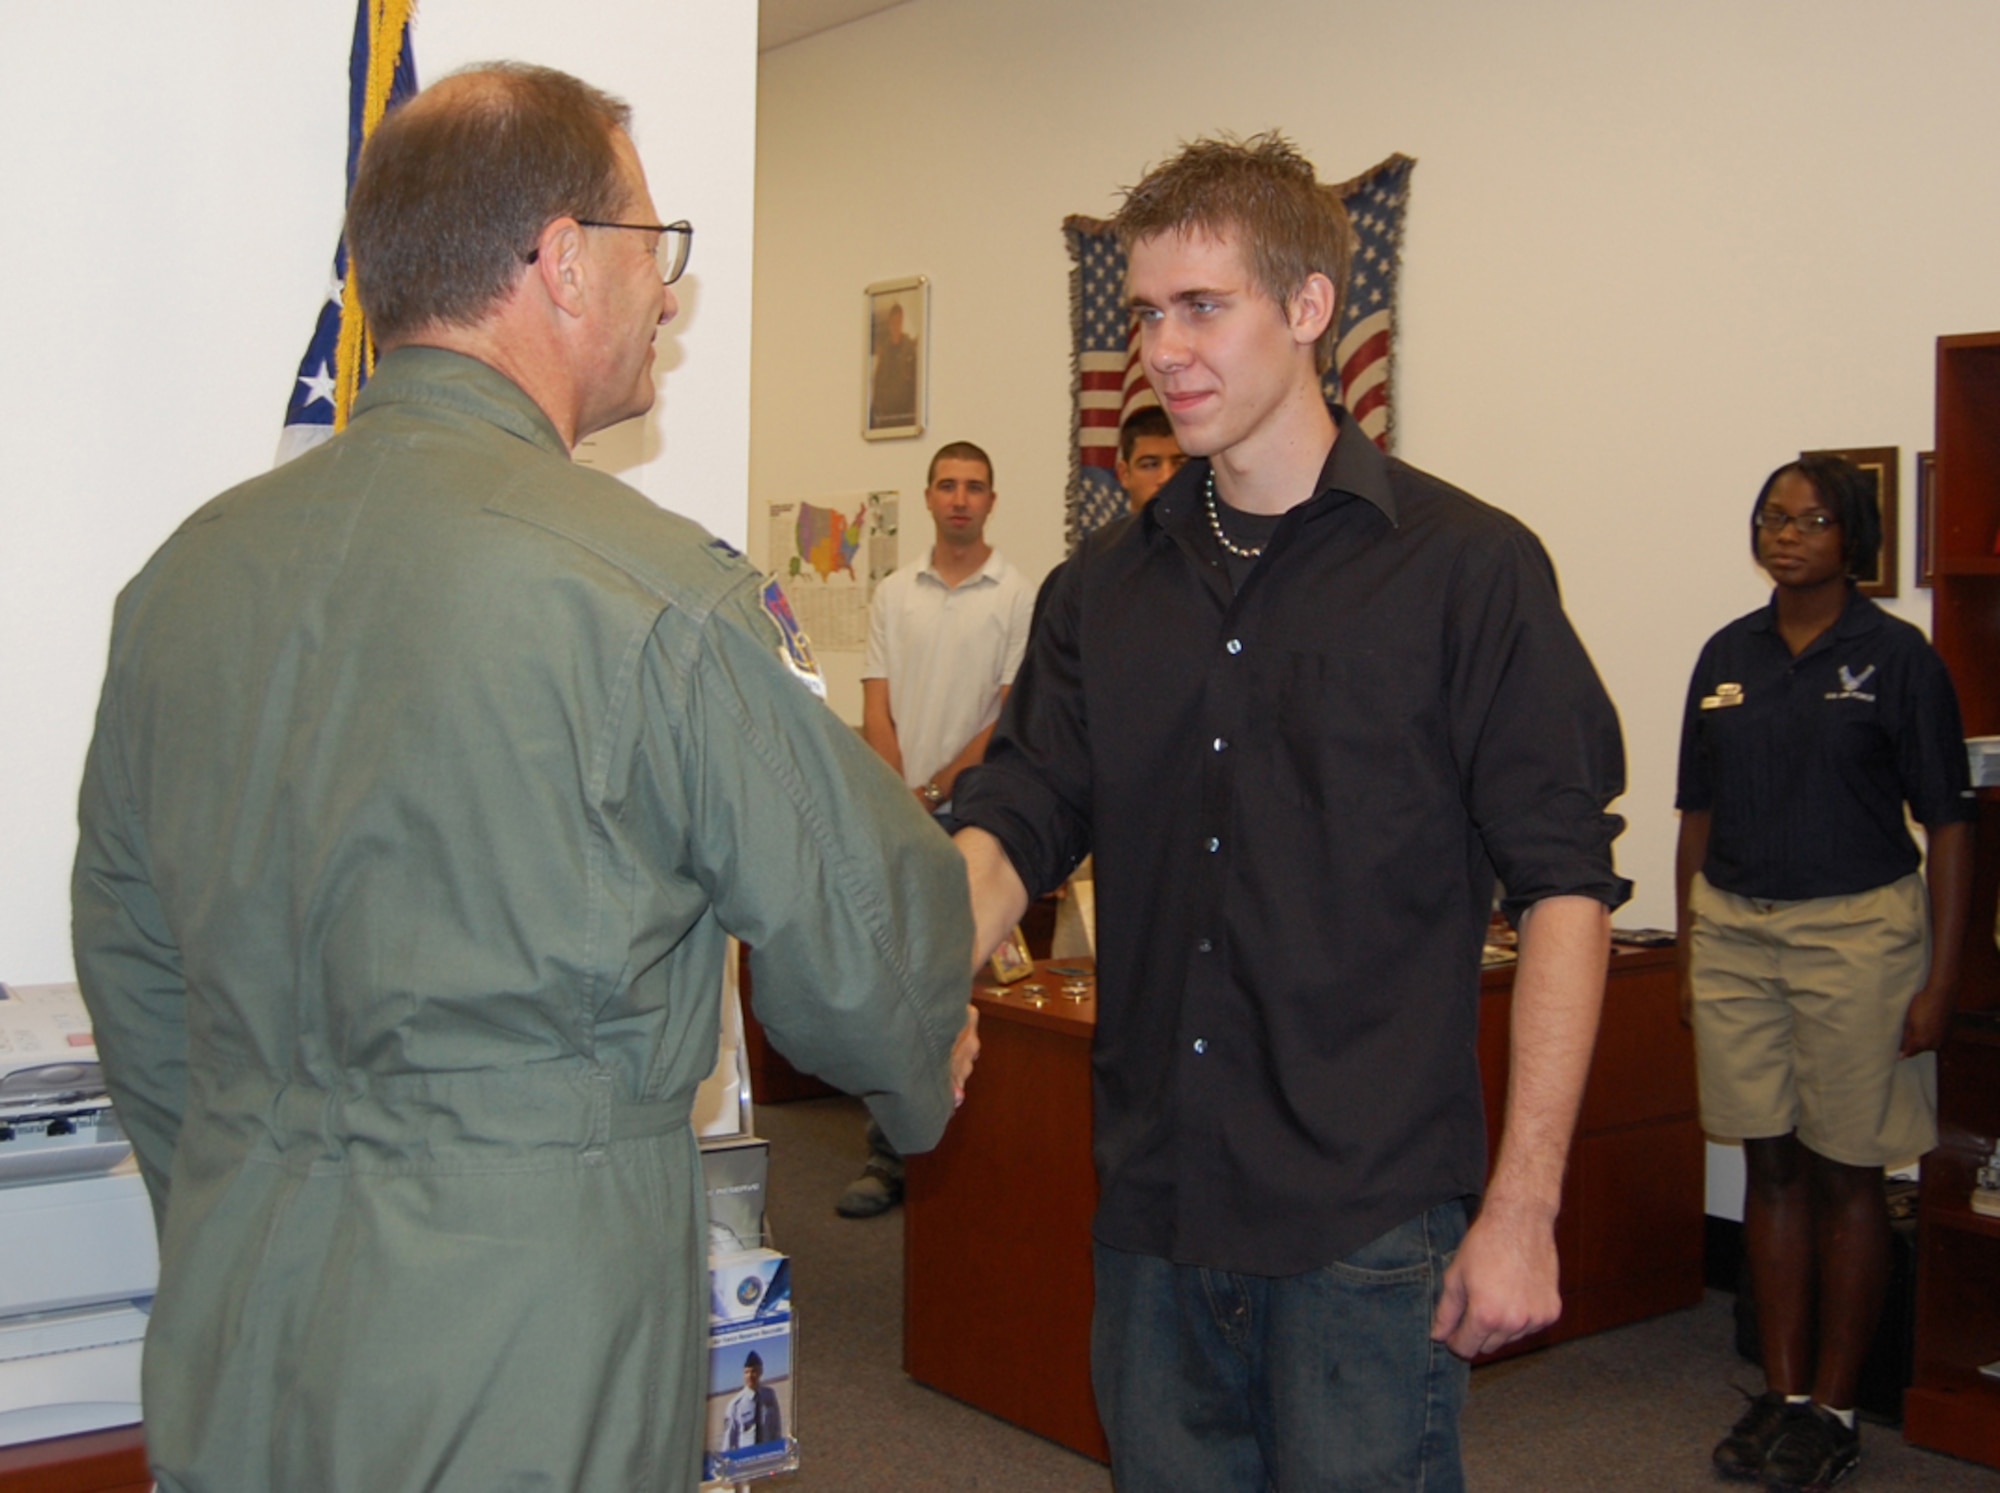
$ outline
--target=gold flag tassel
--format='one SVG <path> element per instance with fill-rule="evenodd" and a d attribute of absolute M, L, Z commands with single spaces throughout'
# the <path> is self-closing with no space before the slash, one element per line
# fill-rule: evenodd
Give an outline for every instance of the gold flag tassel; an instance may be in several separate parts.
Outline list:
<path fill-rule="evenodd" d="M 362 140 L 364 147 L 385 113 L 407 26 L 415 10 L 415 0 L 368 0 L 369 66 L 363 103 Z M 373 372 L 376 357 L 374 343 L 358 301 L 354 263 L 350 254 L 343 283 L 341 331 L 336 350 L 333 429 L 344 429 L 360 386 Z"/>

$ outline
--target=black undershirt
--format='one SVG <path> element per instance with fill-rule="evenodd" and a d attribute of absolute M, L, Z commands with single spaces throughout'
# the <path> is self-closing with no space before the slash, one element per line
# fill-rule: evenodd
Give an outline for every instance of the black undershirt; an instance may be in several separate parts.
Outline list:
<path fill-rule="evenodd" d="M 1215 516 L 1228 540 L 1239 548 L 1261 550 L 1268 545 L 1284 514 L 1256 514 L 1233 508 L 1217 495 L 1215 499 Z M 1214 531 L 1210 529 L 1205 533 L 1211 548 L 1211 563 L 1220 563 L 1228 576 L 1232 592 L 1239 591 L 1262 556 L 1240 556 L 1215 543 Z"/>

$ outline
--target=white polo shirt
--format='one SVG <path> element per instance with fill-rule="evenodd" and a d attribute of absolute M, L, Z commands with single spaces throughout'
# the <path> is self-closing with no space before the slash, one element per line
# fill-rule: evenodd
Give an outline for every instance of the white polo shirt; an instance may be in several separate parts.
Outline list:
<path fill-rule="evenodd" d="M 1025 650 L 1034 598 L 1028 582 L 995 549 L 980 570 L 953 587 L 947 585 L 926 555 L 921 564 L 901 566 L 879 585 L 871 603 L 869 639 L 863 677 L 886 679 L 906 785 L 918 788 L 953 759 L 971 738 L 997 718 L 1001 689 L 1012 684 Z"/>

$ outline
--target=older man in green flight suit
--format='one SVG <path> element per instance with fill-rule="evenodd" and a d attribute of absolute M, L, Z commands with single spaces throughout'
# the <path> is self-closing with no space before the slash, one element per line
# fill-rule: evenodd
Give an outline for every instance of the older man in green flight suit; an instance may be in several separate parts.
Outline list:
<path fill-rule="evenodd" d="M 345 431 L 307 456 L 217 498 L 185 522 L 119 598 L 105 690 L 85 772 L 73 893 L 76 958 L 110 1081 L 160 1217 L 162 1272 L 143 1374 L 148 1451 L 161 1490 L 682 1490 L 697 1483 L 704 1388 L 703 1202 L 689 1103 L 715 1058 L 725 929 L 751 945 L 759 1017 L 789 1057 L 868 1100 L 900 1148 L 936 1143 L 977 1050 L 965 1007 L 973 936 L 962 863 L 896 779 L 811 691 L 818 674 L 780 595 L 720 541 L 568 457 L 575 440 L 651 406 L 654 336 L 671 316 L 685 235 L 661 227 L 619 102 L 561 73 L 504 64 L 446 78 L 385 121 L 363 153 L 347 226 L 362 302 L 385 352 Z"/>

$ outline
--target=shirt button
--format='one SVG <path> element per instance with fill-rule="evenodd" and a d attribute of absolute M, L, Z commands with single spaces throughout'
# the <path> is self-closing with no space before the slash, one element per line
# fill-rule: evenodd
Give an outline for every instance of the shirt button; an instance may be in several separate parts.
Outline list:
<path fill-rule="evenodd" d="M 1225 647 L 1226 651 L 1232 655 L 1240 654 L 1243 646 L 1240 639 L 1232 638 L 1226 641 Z"/>
<path fill-rule="evenodd" d="M 1196 945 L 1198 952 L 1205 954 L 1211 952 L 1213 948 L 1212 940 L 1205 937 L 1199 939 Z"/>
<path fill-rule="evenodd" d="M 1218 753 L 1224 751 L 1228 744 L 1225 737 L 1216 737 L 1213 743 L 1213 750 Z"/>
<path fill-rule="evenodd" d="M 1220 850 L 1220 839 L 1215 837 L 1210 837 L 1206 843 L 1207 852 L 1214 853 Z"/>
<path fill-rule="evenodd" d="M 1205 1054 L 1207 1048 L 1207 1044 L 1205 1038 L 1196 1038 L 1193 1043 L 1193 1049 L 1196 1054 Z"/>

